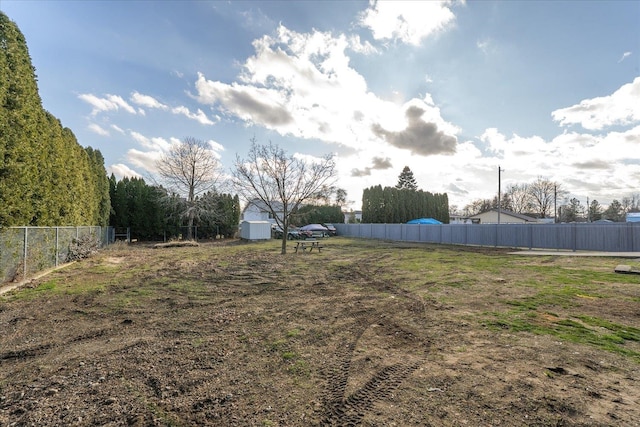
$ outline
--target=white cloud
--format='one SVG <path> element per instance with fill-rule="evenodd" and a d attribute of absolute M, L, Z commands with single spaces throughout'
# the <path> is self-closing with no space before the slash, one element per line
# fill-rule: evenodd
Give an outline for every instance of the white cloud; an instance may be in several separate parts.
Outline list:
<path fill-rule="evenodd" d="M 98 124 L 93 123 L 88 126 L 88 129 L 92 132 L 102 136 L 109 136 L 110 134 L 107 130 L 98 125 Z"/>
<path fill-rule="evenodd" d="M 632 83 L 625 84 L 613 93 L 612 95 L 583 100 L 579 104 L 569 107 L 552 111 L 552 118 L 562 126 L 576 124 L 580 124 L 584 129 L 593 130 L 600 130 L 606 127 L 617 125 L 629 125 L 640 121 L 640 77 L 636 77 Z"/>
<path fill-rule="evenodd" d="M 164 138 L 158 137 L 149 138 L 139 133 L 134 131 L 130 131 L 130 135 L 137 143 L 146 148 L 160 152 L 164 152 L 169 150 L 173 141 L 168 141 Z"/>
<path fill-rule="evenodd" d="M 111 124 L 110 127 L 114 130 L 122 134 L 123 134 L 126 132 L 115 124 Z"/>
<path fill-rule="evenodd" d="M 427 37 L 444 29 L 453 23 L 455 16 L 449 7 L 454 2 L 450 1 L 406 1 L 402 0 L 392 1 L 375 1 L 371 0 L 369 8 L 360 15 L 360 24 L 370 29 L 375 39 L 379 40 L 388 39 L 399 40 L 407 44 L 418 45 Z"/>
<path fill-rule="evenodd" d="M 167 139 L 160 137 L 148 137 L 138 132 L 130 131 L 129 133 L 132 139 L 138 144 L 146 150 L 141 150 L 134 148 L 128 150 L 126 158 L 129 163 L 148 172 L 153 175 L 157 172 L 157 163 L 164 155 L 170 151 L 173 146 L 181 143 L 180 139 L 173 137 Z M 212 156 L 219 160 L 221 157 L 220 152 L 225 151 L 224 146 L 213 140 L 209 140 L 210 152 Z"/>
<path fill-rule="evenodd" d="M 495 50 L 493 42 L 489 39 L 482 39 L 484 40 L 480 40 L 476 41 L 476 45 L 479 50 L 485 55 L 487 55 L 493 51 Z"/>
<path fill-rule="evenodd" d="M 200 123 L 204 125 L 214 125 L 215 123 L 207 117 L 205 113 L 198 108 L 197 113 L 193 113 L 186 107 L 182 106 L 178 106 L 171 109 L 172 114 L 182 115 L 190 119 L 195 120 Z"/>
<path fill-rule="evenodd" d="M 334 36 L 330 33 L 315 31 L 305 34 L 294 32 L 280 25 L 276 37 L 265 36 L 254 41 L 255 55 L 245 61 L 239 81 L 229 84 L 218 81 L 207 80 L 203 73 L 199 73 L 195 86 L 197 91 L 195 98 L 200 102 L 217 108 L 229 116 L 235 116 L 248 123 L 263 126 L 279 133 L 307 139 L 316 139 L 329 143 L 335 143 L 358 150 L 384 150 L 394 138 L 381 137 L 383 132 L 373 132 L 374 125 L 379 126 L 386 132 L 400 132 L 408 128 L 406 113 L 412 106 L 422 110 L 421 120 L 434 125 L 440 131 L 452 136 L 458 131 L 456 127 L 444 121 L 428 94 L 422 99 L 411 99 L 403 104 L 381 99 L 368 90 L 365 78 L 349 65 L 350 59 L 345 53 L 349 48 L 349 40 L 345 35 Z"/>
<path fill-rule="evenodd" d="M 138 105 L 143 107 L 156 109 L 167 110 L 169 107 L 163 104 L 154 98 L 150 96 L 141 94 L 137 92 L 133 92 L 130 97 L 131 102 Z"/>
<path fill-rule="evenodd" d="M 142 176 L 137 172 L 132 169 L 128 166 L 119 162 L 118 164 L 114 164 L 106 168 L 109 175 L 113 173 L 119 180 L 125 177 L 132 177 L 141 178 Z"/>
<path fill-rule="evenodd" d="M 366 40 L 363 44 L 358 35 L 350 35 L 348 39 L 348 44 L 350 49 L 355 52 L 363 54 L 368 55 L 379 53 L 379 50 Z"/>
<path fill-rule="evenodd" d="M 138 112 L 122 98 L 120 96 L 107 94 L 105 98 L 100 98 L 92 94 L 80 94 L 78 97 L 89 104 L 93 107 L 92 114 L 94 116 L 101 112 L 112 111 L 118 111 L 121 109 L 127 112 L 135 115 Z"/>
<path fill-rule="evenodd" d="M 619 63 L 620 63 L 626 59 L 628 57 L 632 55 L 632 52 L 628 51 L 626 52 L 624 52 L 618 62 Z"/>
<path fill-rule="evenodd" d="M 215 153 L 220 152 L 225 151 L 225 150 L 224 146 L 217 142 L 213 140 L 208 140 L 210 141 L 207 141 L 213 151 L 217 152 Z"/>
<path fill-rule="evenodd" d="M 126 156 L 128 161 L 135 166 L 139 167 L 151 173 L 157 173 L 157 162 L 162 156 L 162 151 L 142 151 L 135 149 L 129 149 Z"/>
<path fill-rule="evenodd" d="M 634 191 L 638 184 L 629 179 L 640 171 L 640 125 L 622 132 L 610 132 L 604 135 L 594 135 L 586 133 L 566 132 L 548 141 L 538 136 L 526 137 L 515 135 L 507 137 L 495 129 L 487 129 L 480 138 L 496 156 L 490 160 L 496 165 L 500 164 L 506 171 L 503 178 L 514 183 L 530 182 L 541 175 L 570 187 L 572 192 L 598 200 L 602 203 L 609 203 L 610 194 L 619 190 L 620 196 Z"/>
<path fill-rule="evenodd" d="M 199 108 L 194 114 L 186 106 L 179 106 L 172 108 L 162 103 L 150 96 L 142 94 L 136 91 L 131 94 L 130 101 L 138 106 L 142 106 L 147 108 L 168 111 L 176 115 L 181 115 L 205 125 L 212 125 L 216 124 Z M 146 116 L 145 110 L 139 107 L 136 109 L 125 101 L 122 97 L 115 95 L 106 95 L 103 99 L 92 94 L 82 94 L 78 97 L 94 107 L 90 115 L 94 116 L 101 112 L 118 111 L 121 109 L 135 115 Z M 122 129 L 118 130 L 122 133 Z"/>

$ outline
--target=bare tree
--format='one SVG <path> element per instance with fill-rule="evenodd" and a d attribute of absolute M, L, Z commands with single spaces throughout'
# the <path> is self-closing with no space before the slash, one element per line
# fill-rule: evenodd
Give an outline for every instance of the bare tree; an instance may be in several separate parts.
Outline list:
<path fill-rule="evenodd" d="M 528 185 L 528 189 L 531 199 L 533 209 L 537 211 L 541 218 L 547 218 L 553 211 L 555 203 L 557 199 L 565 196 L 567 192 L 561 188 L 561 185 L 557 183 L 541 177 L 538 177 L 534 182 Z"/>
<path fill-rule="evenodd" d="M 625 213 L 631 212 L 635 212 L 640 211 L 640 193 L 635 193 L 630 196 L 626 196 L 622 198 L 622 202 L 621 204 L 623 209 Z"/>
<path fill-rule="evenodd" d="M 182 197 L 186 200 L 185 210 L 182 215 L 188 219 L 187 239 L 191 239 L 194 222 L 199 213 L 202 198 L 200 196 L 209 191 L 214 190 L 221 174 L 220 164 L 210 144 L 192 137 L 187 137 L 173 147 L 157 161 L 156 166 L 164 186 Z"/>
<path fill-rule="evenodd" d="M 466 205 L 463 209 L 463 214 L 466 216 L 472 216 L 484 212 L 491 210 L 495 206 L 492 206 L 492 201 L 488 199 L 477 199 Z"/>
<path fill-rule="evenodd" d="M 511 202 L 511 207 L 513 212 L 521 214 L 525 213 L 530 212 L 532 208 L 531 197 L 529 191 L 528 184 L 515 184 L 508 187 L 506 193 L 509 197 Z"/>
<path fill-rule="evenodd" d="M 335 203 L 337 206 L 344 207 L 344 206 L 347 202 L 347 192 L 346 190 L 341 188 L 337 188 L 335 192 Z"/>
<path fill-rule="evenodd" d="M 308 162 L 294 155 L 287 155 L 285 151 L 278 146 L 271 143 L 259 146 L 253 137 L 252 143 L 247 159 L 236 157 L 235 169 L 232 173 L 232 184 L 242 199 L 249 203 L 257 199 L 269 210 L 271 215 L 283 230 L 282 247 L 281 253 L 286 255 L 287 237 L 287 231 L 290 224 L 291 215 L 306 201 L 310 200 L 322 193 L 323 189 L 331 187 L 335 181 L 335 162 L 332 155 L 327 155 L 314 162 Z"/>
<path fill-rule="evenodd" d="M 495 197 L 491 200 L 491 209 L 498 209 L 498 207 L 503 211 L 513 211 L 513 209 L 511 199 L 509 194 L 507 193 L 502 193 L 502 195 L 499 201 L 497 196 L 493 196 Z"/>

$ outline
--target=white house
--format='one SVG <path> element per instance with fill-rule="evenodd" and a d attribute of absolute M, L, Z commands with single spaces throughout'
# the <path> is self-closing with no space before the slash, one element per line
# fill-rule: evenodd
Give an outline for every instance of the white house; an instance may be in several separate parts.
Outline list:
<path fill-rule="evenodd" d="M 538 223 L 538 219 L 526 215 L 520 214 L 502 209 L 500 212 L 500 224 L 515 223 Z M 492 209 L 469 217 L 472 223 L 490 224 L 494 224 L 498 223 L 498 209 Z"/>
<path fill-rule="evenodd" d="M 467 217 L 463 215 L 458 213 L 453 213 L 455 214 L 450 214 L 449 224 L 469 224 L 473 223 L 473 221 Z M 478 222 L 477 220 L 476 223 Z"/>
<path fill-rule="evenodd" d="M 248 221 L 267 221 L 273 224 L 277 223 L 272 213 L 263 201 L 258 199 L 254 199 L 245 206 L 241 216 L 241 220 Z M 271 202 L 271 205 L 276 209 L 276 214 L 282 221 L 283 217 L 283 213 L 282 204 L 279 202 Z"/>

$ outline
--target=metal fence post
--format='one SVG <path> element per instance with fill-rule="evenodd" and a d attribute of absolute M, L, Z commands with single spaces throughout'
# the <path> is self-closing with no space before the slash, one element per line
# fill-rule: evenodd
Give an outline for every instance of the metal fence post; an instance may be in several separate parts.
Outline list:
<path fill-rule="evenodd" d="M 59 227 L 55 227 L 56 232 L 55 237 L 55 264 L 56 268 L 58 266 L 59 252 Z"/>
<path fill-rule="evenodd" d="M 28 242 L 28 227 L 25 227 L 24 234 L 24 241 L 23 262 L 23 280 L 26 280 L 27 276 L 27 262 Z"/>

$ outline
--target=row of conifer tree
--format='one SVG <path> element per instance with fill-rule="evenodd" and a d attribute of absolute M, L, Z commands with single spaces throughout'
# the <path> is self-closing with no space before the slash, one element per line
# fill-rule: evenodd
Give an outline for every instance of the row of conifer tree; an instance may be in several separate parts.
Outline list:
<path fill-rule="evenodd" d="M 134 237 L 142 239 L 156 239 L 179 234 L 184 221 L 185 200 L 159 186 L 147 185 L 142 178 L 125 178 L 119 181 L 113 176 L 107 177 L 102 153 L 90 147 L 82 147 L 71 130 L 62 126 L 59 120 L 43 108 L 37 85 L 37 79 L 24 36 L 16 24 L 0 11 L 0 226 L 51 226 L 108 225 L 131 228 Z M 234 235 L 240 214 L 239 197 L 211 192 L 201 196 L 206 203 L 201 203 L 206 209 L 197 215 L 201 235 L 206 234 Z"/>
<path fill-rule="evenodd" d="M 30 58 L 24 36 L 17 27 L 4 13 L 0 13 L 0 227 L 15 226 L 107 225 L 110 211 L 109 186 L 102 155 L 98 150 L 82 147 L 71 130 L 62 126 L 59 120 L 43 108 L 37 85 L 36 73 Z"/>

